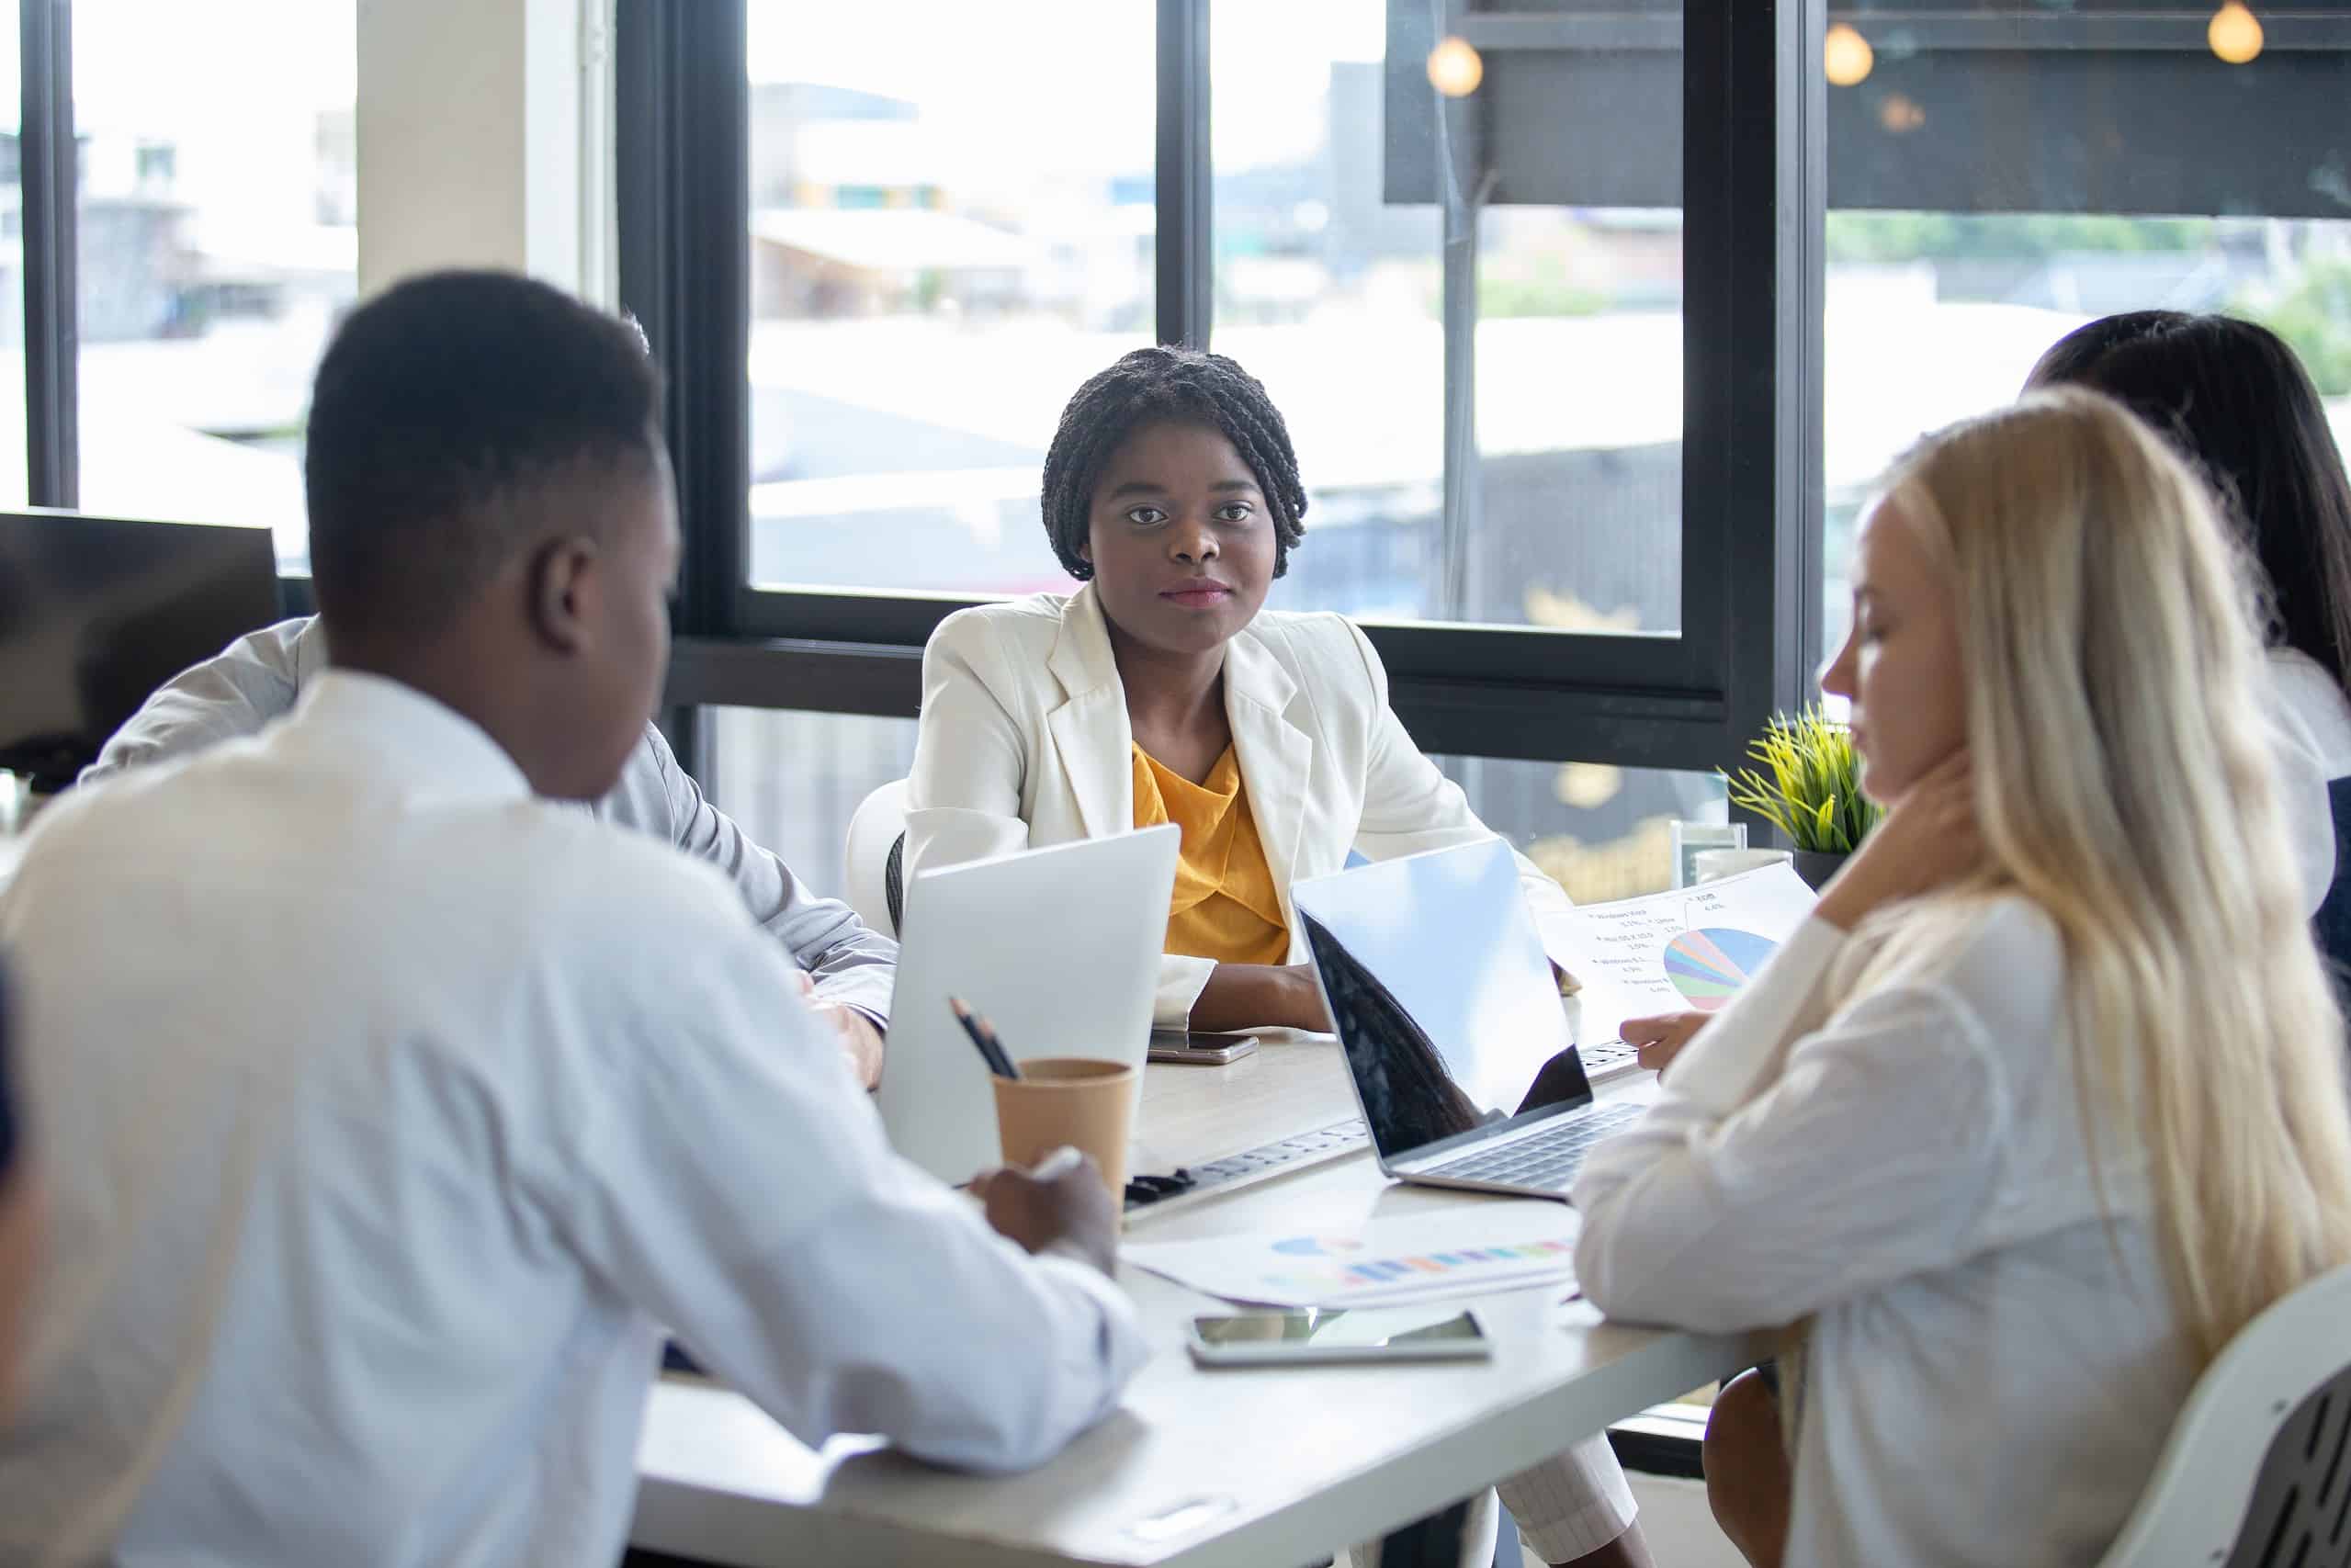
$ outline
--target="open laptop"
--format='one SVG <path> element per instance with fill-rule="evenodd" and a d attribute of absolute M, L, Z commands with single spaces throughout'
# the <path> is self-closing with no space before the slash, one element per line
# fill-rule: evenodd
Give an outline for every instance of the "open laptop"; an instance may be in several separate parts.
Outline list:
<path fill-rule="evenodd" d="M 1356 868 L 1294 885 L 1293 897 L 1382 1171 L 1406 1182 L 1563 1199 L 1588 1146 L 1639 1117 L 1644 1104 L 1619 1100 L 1599 1106 L 1570 1036 L 1551 965 L 1520 889 L 1517 864 L 1508 844 L 1498 839 Z"/>
<path fill-rule="evenodd" d="M 909 884 L 883 1073 L 875 1099 L 891 1143 L 899 1154 L 948 1182 L 960 1183 L 1001 1162 L 993 1093 L 982 1059 L 951 1011 L 948 998 L 959 996 L 993 1026 L 1014 1060 L 1066 1055 L 1120 1061 L 1136 1066 L 1138 1099 L 1180 842 L 1178 828 L 1163 825 L 1119 836 L 1071 843 L 917 873 Z"/>

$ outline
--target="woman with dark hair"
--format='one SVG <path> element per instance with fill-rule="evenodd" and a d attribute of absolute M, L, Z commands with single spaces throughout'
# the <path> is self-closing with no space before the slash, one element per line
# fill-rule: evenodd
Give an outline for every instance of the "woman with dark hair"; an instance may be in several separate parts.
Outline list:
<path fill-rule="evenodd" d="M 2351 879 L 2339 897 L 2327 890 L 2339 877 L 2334 812 L 2309 785 L 2318 780 L 2350 810 L 2351 752 L 2351 481 L 2318 392 L 2289 345 L 2263 325 L 2224 315 L 2145 310 L 2101 318 L 2078 328 L 2047 350 L 2028 378 L 2027 391 L 2070 385 L 2099 390 L 2123 403 L 2181 450 L 2216 491 L 2224 515 L 2266 579 L 2270 680 L 2277 701 L 2280 770 L 2289 792 L 2289 825 L 2323 945 L 2338 963 L 2351 956 Z"/>
<path fill-rule="evenodd" d="M 1284 420 L 1257 378 L 1225 355 L 1165 346 L 1134 351 L 1082 385 L 1065 410 L 1043 469 L 1042 507 L 1048 537 L 1079 590 L 963 611 L 943 621 L 925 651 L 921 730 L 910 783 L 906 863 L 910 871 L 1175 821 L 1182 840 L 1155 1010 L 1158 1023 L 1207 1030 L 1275 1026 L 1329 1027 L 1288 890 L 1293 882 L 1341 870 L 1352 852 L 1376 861 L 1491 837 L 1459 789 L 1419 751 L 1388 705 L 1385 672 L 1367 638 L 1340 615 L 1265 610 L 1268 592 L 1300 543 L 1307 497 Z M 1545 1561 L 1639 1568 L 1650 1561 L 1629 1486 L 1602 1437 L 1502 1487 L 1519 1524 Z M 1520 886 L 1535 909 L 1566 908 L 1565 894 L 1521 856 Z M 1504 1531 L 1504 1556 L 1518 1562 L 1516 1531 Z"/>
<path fill-rule="evenodd" d="M 1081 386 L 1066 408 L 1043 469 L 1042 508 L 1048 538 L 1079 591 L 964 610 L 943 622 L 926 649 L 921 728 L 910 784 L 906 860 L 910 871 L 1174 821 L 1183 839 L 1154 1021 L 1173 1028 L 1328 1027 L 1287 890 L 1293 882 L 1341 870 L 1352 852 L 1375 861 L 1491 837 L 1457 786 L 1422 755 L 1388 705 L 1385 672 L 1367 638 L 1340 615 L 1265 610 L 1267 593 L 1301 542 L 1307 496 L 1284 421 L 1260 381 L 1226 355 L 1164 346 L 1133 351 Z M 1535 909 L 1566 908 L 1563 891 L 1521 856 L 1520 885 Z"/>

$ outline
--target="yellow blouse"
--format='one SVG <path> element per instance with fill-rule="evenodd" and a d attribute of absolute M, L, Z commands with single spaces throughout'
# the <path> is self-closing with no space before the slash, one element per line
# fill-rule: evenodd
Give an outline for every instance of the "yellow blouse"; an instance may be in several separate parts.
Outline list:
<path fill-rule="evenodd" d="M 1180 828 L 1181 846 L 1165 947 L 1167 953 L 1238 964 L 1279 964 L 1285 962 L 1290 948 L 1282 902 L 1251 815 L 1234 751 L 1228 745 L 1203 784 L 1196 784 L 1164 767 L 1137 746 L 1133 747 L 1134 824 L 1138 829 L 1171 821 Z"/>

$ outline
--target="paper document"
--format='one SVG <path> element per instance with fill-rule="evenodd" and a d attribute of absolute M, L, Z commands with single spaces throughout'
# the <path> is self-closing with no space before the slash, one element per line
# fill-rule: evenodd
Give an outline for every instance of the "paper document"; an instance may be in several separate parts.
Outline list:
<path fill-rule="evenodd" d="M 1344 1307 L 1404 1303 L 1570 1280 L 1580 1216 L 1564 1205 L 1542 1201 L 1486 1202 L 1371 1223 L 1347 1232 L 1266 1231 L 1183 1242 L 1131 1243 L 1121 1248 L 1124 1260 L 1190 1288 L 1236 1303 L 1298 1307 Z"/>
<path fill-rule="evenodd" d="M 1583 980 L 1577 1040 L 1586 1045 L 1616 1040 L 1623 1019 L 1688 1010 L 1714 1011 L 1727 1004 L 1810 914 L 1817 897 L 1786 864 L 1776 864 L 1691 887 L 1546 914 L 1541 919 L 1546 949 Z"/>

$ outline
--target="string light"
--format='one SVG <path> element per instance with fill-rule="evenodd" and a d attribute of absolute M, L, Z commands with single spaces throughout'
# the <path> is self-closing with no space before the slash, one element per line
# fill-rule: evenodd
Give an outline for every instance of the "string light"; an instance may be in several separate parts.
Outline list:
<path fill-rule="evenodd" d="M 1455 98 L 1464 97 L 1475 92 L 1482 81 L 1483 62 L 1479 52 L 1466 41 L 1457 37 L 1446 37 L 1431 51 L 1427 61 L 1427 74 L 1431 85 L 1441 95 Z"/>
<path fill-rule="evenodd" d="M 1858 85 L 1871 74 L 1874 62 L 1874 51 L 1867 39 L 1851 25 L 1840 22 L 1829 28 L 1825 37 L 1824 62 L 1826 79 L 1833 85 L 1843 87 Z"/>
<path fill-rule="evenodd" d="M 2208 27 L 2208 43 L 2213 54 L 2228 64 L 2245 64 L 2260 55 L 2264 45 L 2264 31 L 2258 19 L 2242 0 L 2228 0 L 2214 14 Z"/>

